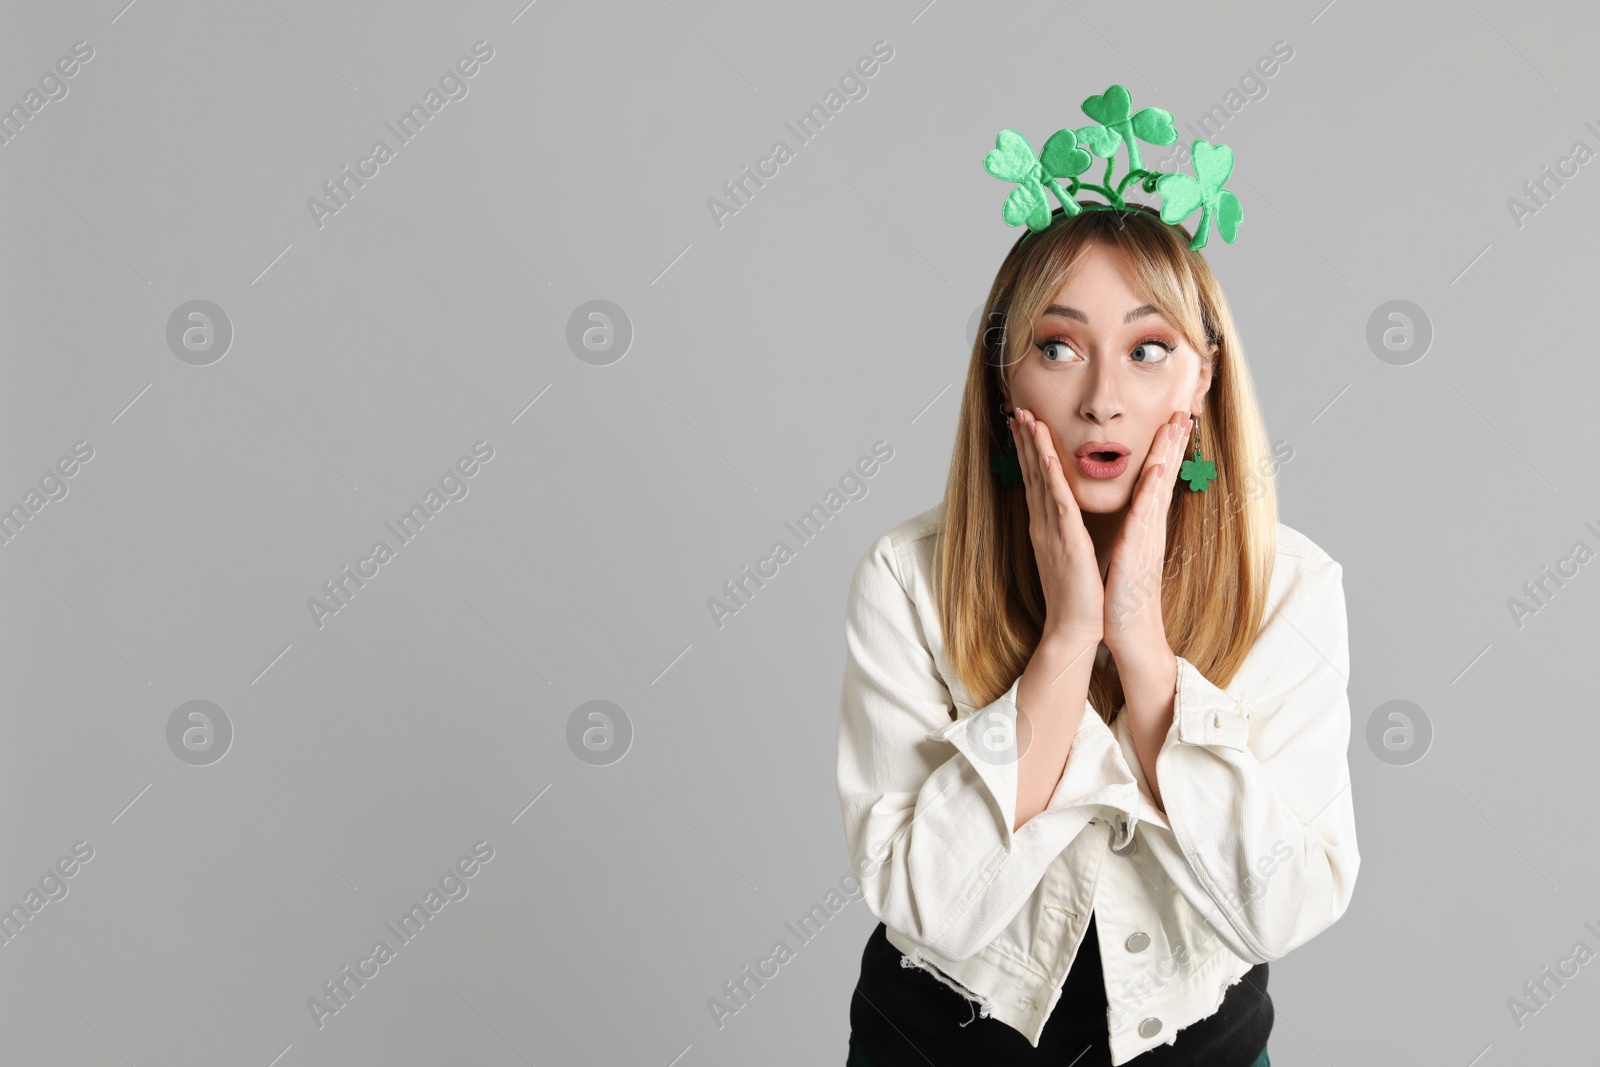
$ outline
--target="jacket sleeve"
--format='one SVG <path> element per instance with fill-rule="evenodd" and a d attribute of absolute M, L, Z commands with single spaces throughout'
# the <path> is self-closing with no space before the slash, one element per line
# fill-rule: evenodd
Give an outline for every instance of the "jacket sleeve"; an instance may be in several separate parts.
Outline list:
<path fill-rule="evenodd" d="M 837 782 L 848 849 L 870 910 L 881 920 L 944 958 L 960 961 L 979 953 L 1023 907 L 1049 866 L 1094 817 L 1109 817 L 1122 841 L 1131 836 L 1138 812 L 1138 788 L 1113 735 L 1088 702 L 1063 774 L 1047 808 L 1013 832 L 1017 790 L 1016 697 L 1020 677 L 995 701 L 962 716 L 937 668 L 915 606 L 901 578 L 896 548 L 886 533 L 861 557 L 851 578 L 845 613 L 846 653 L 838 729 Z"/>
<path fill-rule="evenodd" d="M 1239 697 L 1211 683 L 1191 662 L 1179 656 L 1173 722 L 1155 764 L 1166 810 L 1159 830 L 1145 829 L 1167 873 L 1235 953 L 1255 964 L 1276 959 L 1315 936 L 1342 916 L 1351 900 L 1359 866 L 1347 754 L 1350 731 L 1348 634 L 1341 565 L 1327 558 L 1305 564 L 1252 648 L 1245 688 Z"/>

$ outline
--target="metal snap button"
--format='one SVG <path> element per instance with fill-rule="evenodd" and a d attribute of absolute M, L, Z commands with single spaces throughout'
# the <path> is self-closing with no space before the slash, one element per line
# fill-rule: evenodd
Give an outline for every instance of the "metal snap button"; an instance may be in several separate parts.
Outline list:
<path fill-rule="evenodd" d="M 1135 932 L 1126 941 L 1126 948 L 1131 952 L 1141 952 L 1149 946 L 1151 939 L 1145 932 Z"/>
<path fill-rule="evenodd" d="M 1148 1038 L 1153 1037 L 1161 1030 L 1162 1024 L 1160 1019 L 1155 1017 L 1150 1017 L 1145 1019 L 1140 1023 L 1138 1031 L 1141 1037 Z"/>

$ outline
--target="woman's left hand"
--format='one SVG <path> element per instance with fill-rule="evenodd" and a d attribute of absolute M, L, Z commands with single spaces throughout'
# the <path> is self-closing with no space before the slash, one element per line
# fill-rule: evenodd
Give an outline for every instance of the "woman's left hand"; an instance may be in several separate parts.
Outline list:
<path fill-rule="evenodd" d="M 1167 524 L 1173 489 L 1190 432 L 1189 413 L 1179 410 L 1155 436 L 1134 491 L 1130 509 L 1111 555 L 1105 588 L 1103 639 L 1127 685 L 1129 669 L 1160 665 L 1174 656 L 1167 640 L 1162 611 L 1162 576 L 1165 566 Z"/>

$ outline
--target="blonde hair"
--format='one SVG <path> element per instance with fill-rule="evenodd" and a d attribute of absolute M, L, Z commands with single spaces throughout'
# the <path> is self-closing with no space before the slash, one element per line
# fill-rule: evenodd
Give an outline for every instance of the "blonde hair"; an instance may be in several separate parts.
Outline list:
<path fill-rule="evenodd" d="M 1193 491 L 1179 479 L 1170 508 L 1160 604 L 1170 646 L 1217 686 L 1226 686 L 1238 672 L 1259 632 L 1276 550 L 1276 499 L 1270 448 L 1243 353 L 1221 289 L 1204 258 L 1188 248 L 1189 233 L 1162 222 L 1153 208 L 1131 204 L 1127 210 L 1086 210 L 1070 217 L 1059 212 L 1048 230 L 1020 237 L 1001 264 L 988 296 L 969 365 L 937 540 L 937 598 L 949 662 L 980 707 L 994 700 L 1023 672 L 1042 635 L 1046 607 L 1032 546 L 1024 483 L 1002 484 L 990 470 L 990 456 L 1007 442 L 1002 387 L 1031 347 L 1033 325 L 1064 284 L 1072 266 L 1093 241 L 1125 254 L 1138 289 L 1204 358 L 1215 347 L 1212 380 L 1199 418 L 1202 452 L 1218 469 L 1206 491 Z M 1107 663 L 1093 668 L 1088 698 L 1108 726 L 1123 704 L 1122 687 Z"/>

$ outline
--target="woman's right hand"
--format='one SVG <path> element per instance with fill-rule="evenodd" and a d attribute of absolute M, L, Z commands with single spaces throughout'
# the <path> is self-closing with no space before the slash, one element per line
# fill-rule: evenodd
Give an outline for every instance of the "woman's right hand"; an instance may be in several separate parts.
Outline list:
<path fill-rule="evenodd" d="M 1049 428 L 1025 409 L 1017 409 L 1012 426 L 1026 491 L 1030 534 L 1046 605 L 1045 638 L 1057 636 L 1098 643 L 1103 636 L 1105 596 L 1094 546 L 1064 473 Z"/>

